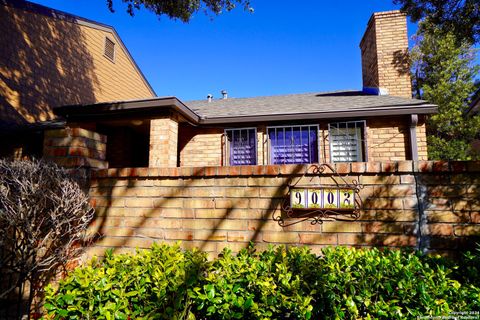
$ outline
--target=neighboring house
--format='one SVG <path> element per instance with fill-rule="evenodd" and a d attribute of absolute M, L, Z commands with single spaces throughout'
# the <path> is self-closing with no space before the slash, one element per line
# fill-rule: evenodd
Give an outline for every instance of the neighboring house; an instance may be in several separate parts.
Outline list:
<path fill-rule="evenodd" d="M 53 111 L 55 107 L 72 104 L 90 104 L 105 101 L 147 98 L 155 97 L 155 93 L 142 73 L 113 27 L 25 1 L 15 0 L 0 0 L 0 128 L 2 143 L 0 149 L 0 155 L 11 155 L 14 150 L 17 156 L 28 154 L 40 155 L 42 142 L 35 138 L 38 130 L 50 127 L 53 123 L 44 122 L 56 118 Z M 42 125 L 31 125 L 42 121 Z"/>
<path fill-rule="evenodd" d="M 471 116 L 478 115 L 480 114 L 480 89 L 479 89 L 474 93 L 473 97 L 474 97 L 469 109 L 467 112 L 467 116 Z M 477 151 L 476 152 L 480 153 L 480 139 L 475 139 L 472 143 L 473 149 Z"/>
<path fill-rule="evenodd" d="M 467 115 L 474 115 L 479 114 L 480 110 L 480 89 L 479 89 L 474 93 L 473 97 L 474 97 L 472 102 L 471 103 L 468 112 L 467 110 Z"/>
<path fill-rule="evenodd" d="M 156 167 L 291 164 L 325 162 L 351 162 L 417 160 L 427 160 L 425 117 L 429 114 L 436 112 L 436 106 L 420 100 L 412 99 L 408 57 L 408 45 L 406 17 L 398 11 L 375 13 L 368 23 L 367 30 L 361 42 L 363 79 L 364 89 L 360 91 L 346 91 L 284 95 L 265 97 L 231 99 L 224 91 L 222 99 L 182 102 L 175 97 L 169 97 L 96 104 L 86 104 L 60 107 L 54 111 L 65 119 L 69 128 L 82 128 L 96 133 L 95 138 L 100 145 L 98 149 L 92 148 L 87 152 L 65 150 L 66 145 L 57 145 L 56 139 L 63 133 L 52 134 L 46 140 L 46 155 L 64 164 L 80 165 L 71 159 L 81 155 L 93 161 L 82 163 L 102 167 L 116 167 Z M 76 130 L 79 138 L 84 139 L 93 132 Z"/>

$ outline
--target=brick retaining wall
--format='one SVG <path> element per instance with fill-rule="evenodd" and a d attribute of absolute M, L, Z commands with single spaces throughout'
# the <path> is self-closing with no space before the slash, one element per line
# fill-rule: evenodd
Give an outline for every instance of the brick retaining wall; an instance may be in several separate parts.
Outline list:
<path fill-rule="evenodd" d="M 412 247 L 432 251 L 452 251 L 472 245 L 480 233 L 480 162 L 422 162 L 403 161 L 397 162 L 348 163 L 335 165 L 336 172 L 348 182 L 356 180 L 365 187 L 360 192 L 363 204 L 359 219 L 350 221 L 338 221 L 328 220 L 316 225 L 305 222 L 282 228 L 271 216 L 279 213 L 289 185 L 301 178 L 301 185 L 335 185 L 334 180 L 343 183 L 338 176 L 330 172 L 319 176 L 312 173 L 310 165 L 279 165 L 226 167 L 128 168 L 93 171 L 90 192 L 97 215 L 89 233 L 99 236 L 93 247 L 88 250 L 89 255 L 100 254 L 108 247 L 114 247 L 118 252 L 131 250 L 136 247 L 149 247 L 154 241 L 173 242 L 181 240 L 184 247 L 197 247 L 209 252 L 213 256 L 227 246 L 236 251 L 253 241 L 261 248 L 269 244 L 292 244 L 307 245 L 317 252 L 326 245 Z"/>

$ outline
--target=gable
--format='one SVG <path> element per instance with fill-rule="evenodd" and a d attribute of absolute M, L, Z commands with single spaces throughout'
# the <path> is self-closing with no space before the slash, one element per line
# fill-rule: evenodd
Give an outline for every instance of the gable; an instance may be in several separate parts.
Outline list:
<path fill-rule="evenodd" d="M 107 101 L 137 99 L 155 97 L 155 93 L 143 75 L 119 37 L 113 28 L 42 6 L 23 1 L 1 0 L 0 5 L 0 25 L 2 32 L 0 36 L 0 59 L 3 63 L 0 70 L 0 125 L 28 123 L 54 119 L 53 107 L 69 104 L 97 103 Z M 105 42 L 108 37 L 114 43 L 115 53 L 114 61 L 105 57 Z"/>

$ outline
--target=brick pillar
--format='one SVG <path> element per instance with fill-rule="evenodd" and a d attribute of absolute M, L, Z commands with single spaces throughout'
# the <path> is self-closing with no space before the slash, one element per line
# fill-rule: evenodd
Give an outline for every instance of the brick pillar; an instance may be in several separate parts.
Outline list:
<path fill-rule="evenodd" d="M 44 158 L 54 162 L 61 166 L 69 168 L 84 167 L 103 169 L 109 168 L 106 159 L 106 147 L 107 137 L 98 133 L 84 129 L 78 128 L 67 128 L 63 129 L 45 130 L 43 152 Z"/>
<path fill-rule="evenodd" d="M 408 39 L 406 15 L 398 11 L 382 12 L 374 13 L 370 19 L 365 33 L 360 44 L 362 55 L 362 65 L 363 85 L 365 89 L 373 89 L 390 95 L 408 98 L 412 98 L 409 58 L 408 57 Z"/>
<path fill-rule="evenodd" d="M 171 118 L 162 118 L 160 119 L 152 119 L 150 123 L 150 144 L 149 163 L 149 167 L 176 167 L 177 163 L 178 153 L 177 149 L 178 143 L 178 121 Z"/>

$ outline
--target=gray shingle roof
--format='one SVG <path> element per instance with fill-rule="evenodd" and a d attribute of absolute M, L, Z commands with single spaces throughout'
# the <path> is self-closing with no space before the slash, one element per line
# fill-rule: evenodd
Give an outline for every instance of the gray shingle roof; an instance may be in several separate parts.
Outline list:
<path fill-rule="evenodd" d="M 186 105 L 203 119 L 281 115 L 291 115 L 298 116 L 304 114 L 330 113 L 335 114 L 342 113 L 354 115 L 356 112 L 360 116 L 366 112 L 373 112 L 372 115 L 377 111 L 391 111 L 393 115 L 400 110 L 406 111 L 402 114 L 427 113 L 431 113 L 435 112 L 435 106 L 423 100 L 409 99 L 385 95 L 370 95 L 360 91 L 338 91 L 336 92 L 330 92 L 295 94 L 246 98 L 229 98 L 225 100 L 221 99 L 213 100 L 209 102 L 205 99 L 185 102 Z"/>
<path fill-rule="evenodd" d="M 89 105 L 83 105 L 63 106 L 55 109 L 55 113 L 70 120 L 86 121 L 86 119 L 98 119 L 98 117 L 125 116 L 154 117 L 171 110 L 179 113 L 188 121 L 195 124 L 204 125 L 247 123 L 293 120 L 306 120 L 356 118 L 418 114 L 428 114 L 437 112 L 437 106 L 422 100 L 401 98 L 401 97 L 371 95 L 356 91 L 339 91 L 337 92 L 309 93 L 248 98 L 234 98 L 215 100 L 211 102 L 204 100 L 191 101 L 184 103 L 175 97 L 159 97 L 136 100 L 106 102 Z"/>

